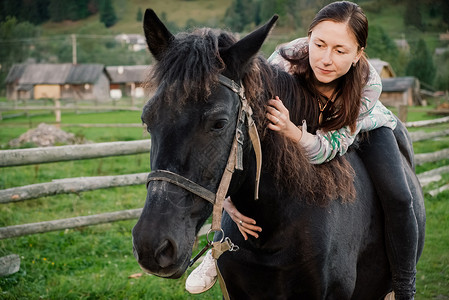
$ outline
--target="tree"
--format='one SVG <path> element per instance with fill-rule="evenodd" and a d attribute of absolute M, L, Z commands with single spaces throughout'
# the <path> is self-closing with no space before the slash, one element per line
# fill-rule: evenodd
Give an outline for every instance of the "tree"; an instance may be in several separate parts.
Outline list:
<path fill-rule="evenodd" d="M 111 1 L 112 0 L 103 0 L 100 10 L 100 21 L 108 28 L 114 25 L 117 21 L 117 17 Z"/>
<path fill-rule="evenodd" d="M 227 10 L 225 16 L 225 24 L 230 27 L 233 31 L 239 32 L 243 31 L 244 27 L 251 22 L 250 20 L 246 19 L 245 13 L 244 2 L 243 0 L 234 0 L 230 7 Z M 247 2 L 251 2 L 253 1 L 249 1 Z"/>
<path fill-rule="evenodd" d="M 0 21 L 5 21 L 7 16 L 14 17 L 20 22 L 27 21 L 33 24 L 41 24 L 49 19 L 48 8 L 50 0 L 35 0 L 31 1 L 27 0 L 2 0 L 0 3 Z"/>
<path fill-rule="evenodd" d="M 142 22 L 143 18 L 143 15 L 141 7 L 139 7 L 137 13 L 136 17 L 136 21 L 141 22 Z"/>
<path fill-rule="evenodd" d="M 24 62 L 29 56 L 30 49 L 33 44 L 33 40 L 38 34 L 38 28 L 29 22 L 18 22 L 15 17 L 7 17 L 5 21 L 0 23 L 0 60 L 1 64 L 0 73 L 0 90 L 4 90 L 4 81 L 9 70 L 13 64 Z"/>
<path fill-rule="evenodd" d="M 279 11 L 276 11 L 276 2 L 274 1 L 262 1 L 260 9 L 260 19 L 263 20 L 267 20 L 275 13 L 279 14 Z"/>
<path fill-rule="evenodd" d="M 441 90 L 449 91 L 449 51 L 447 51 L 442 54 L 436 56 L 435 62 L 438 67 L 436 71 L 435 86 L 436 89 Z"/>
<path fill-rule="evenodd" d="M 407 0 L 405 4 L 406 6 L 404 17 L 404 24 L 410 26 L 414 26 L 422 31 L 423 27 L 422 18 L 421 14 L 420 5 L 420 1 L 416 0 Z"/>
<path fill-rule="evenodd" d="M 406 68 L 406 75 L 418 77 L 422 82 L 431 85 L 433 82 L 436 70 L 433 62 L 432 57 L 424 41 L 425 40 L 420 39 L 417 44 L 413 52 L 412 50 L 412 55 L 411 59 Z"/>
<path fill-rule="evenodd" d="M 392 39 L 388 35 L 382 27 L 378 26 L 370 26 L 366 50 L 368 57 L 373 58 L 378 58 L 383 60 L 389 63 L 397 75 L 404 74 L 405 67 L 400 59 L 398 59 L 401 55 L 396 45 Z"/>
<path fill-rule="evenodd" d="M 294 29 L 301 26 L 300 7 L 300 1 L 290 0 L 274 0 L 270 1 L 262 1 L 260 9 L 260 18 L 263 22 L 267 20 L 273 16 L 273 14 L 278 14 L 280 18 L 279 17 L 278 24 L 281 26 L 286 26 L 290 28 Z"/>

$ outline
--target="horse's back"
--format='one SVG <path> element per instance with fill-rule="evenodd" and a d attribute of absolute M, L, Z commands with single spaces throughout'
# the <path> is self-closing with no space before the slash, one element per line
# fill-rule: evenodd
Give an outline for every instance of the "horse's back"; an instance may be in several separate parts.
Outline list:
<path fill-rule="evenodd" d="M 391 273 L 385 245 L 384 229 L 384 216 L 379 197 L 358 152 L 352 148 L 345 156 L 355 172 L 354 183 L 357 195 L 356 201 L 349 203 L 335 200 L 325 207 L 306 205 L 297 199 L 283 199 L 289 204 L 284 207 L 287 229 L 281 228 L 279 233 L 271 242 L 279 248 L 271 253 L 266 253 L 247 244 L 242 238 L 233 221 L 229 218 L 222 224 L 225 231 L 232 231 L 231 238 L 241 246 L 241 251 L 234 253 L 224 254 L 219 264 L 229 288 L 230 295 L 237 299 L 243 296 L 252 299 L 379 299 L 391 290 Z M 418 258 L 422 251 L 424 239 L 425 209 L 421 188 L 413 169 L 413 150 L 405 128 L 399 127 L 397 134 L 403 158 L 404 169 L 413 195 L 419 233 Z M 246 290 L 251 291 L 251 295 L 246 294 Z"/>
<path fill-rule="evenodd" d="M 360 234 L 359 250 L 357 254 L 357 266 L 356 264 L 357 277 L 353 293 L 350 299 L 378 299 L 389 291 L 391 287 L 391 275 L 389 269 L 389 264 L 385 249 L 384 228 L 384 218 L 381 205 L 374 187 L 371 181 L 368 173 L 361 159 L 356 151 L 351 150 L 345 155 L 356 173 L 354 182 L 357 194 L 356 202 L 352 203 L 347 211 L 352 211 L 358 215 L 355 222 L 354 226 L 360 226 L 357 228 L 351 228 Z"/>
<path fill-rule="evenodd" d="M 272 245 L 271 252 L 253 248 L 253 244 L 243 241 L 233 221 L 227 215 L 222 224 L 226 232 L 232 231 L 230 238 L 241 246 L 241 250 L 235 253 L 223 254 L 219 262 L 223 275 L 228 282 L 229 293 L 237 299 L 243 296 L 253 299 L 377 299 L 390 289 L 390 279 L 388 260 L 385 253 L 383 218 L 379 201 L 376 200 L 376 193 L 362 162 L 354 150 L 345 155 L 357 174 L 354 184 L 358 195 L 354 202 L 346 203 L 337 199 L 325 207 L 304 204 L 298 199 L 287 199 L 285 222 L 289 228 L 280 228 L 279 233 L 263 246 Z M 244 295 L 246 287 L 253 295 Z"/>

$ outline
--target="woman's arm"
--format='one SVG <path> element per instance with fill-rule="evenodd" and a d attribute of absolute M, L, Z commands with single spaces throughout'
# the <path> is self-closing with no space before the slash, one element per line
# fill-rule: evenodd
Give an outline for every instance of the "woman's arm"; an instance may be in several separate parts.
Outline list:
<path fill-rule="evenodd" d="M 302 130 L 302 134 L 299 139 L 299 143 L 303 146 L 307 153 L 311 163 L 316 164 L 320 164 L 331 160 L 337 155 L 343 155 L 352 144 L 357 134 L 361 131 L 368 131 L 383 126 L 394 128 L 396 124 L 395 119 L 390 111 L 383 106 L 379 100 L 382 89 L 381 79 L 373 67 L 370 64 L 370 73 L 368 82 L 362 92 L 362 103 L 356 125 L 356 130 L 353 132 L 346 126 L 336 130 L 325 132 L 319 130 L 314 134 L 308 133 L 306 124 L 303 123 Z M 296 141 L 298 140 L 298 134 L 293 133 L 291 121 L 287 118 L 282 119 L 278 124 L 273 124 L 277 121 L 276 117 L 285 115 L 287 110 L 283 105 L 281 101 L 270 100 L 270 105 L 267 111 L 267 117 L 271 122 L 269 128 L 279 132 Z"/>
<path fill-rule="evenodd" d="M 382 89 L 381 79 L 377 72 L 370 63 L 370 72 L 368 81 L 362 92 L 361 106 L 359 115 L 356 122 L 356 130 L 352 133 L 348 125 L 337 130 L 326 132 L 318 130 L 315 135 L 307 133 L 305 123 L 303 126 L 303 136 L 300 142 L 307 152 L 311 163 L 320 164 L 331 160 L 337 155 L 344 155 L 353 143 L 357 135 L 361 131 L 367 131 L 385 125 L 390 118 L 383 118 L 379 116 L 386 112 L 379 112 L 383 106 L 379 100 Z M 375 112 L 374 108 L 378 106 L 379 107 Z M 378 117 L 379 122 L 375 121 Z"/>

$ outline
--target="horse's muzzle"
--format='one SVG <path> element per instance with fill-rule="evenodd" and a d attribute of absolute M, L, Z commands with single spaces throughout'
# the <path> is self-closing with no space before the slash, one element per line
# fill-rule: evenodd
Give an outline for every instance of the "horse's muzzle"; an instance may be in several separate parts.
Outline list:
<path fill-rule="evenodd" d="M 188 263 L 188 259 L 179 261 L 178 254 L 176 243 L 168 238 L 164 239 L 157 245 L 151 249 L 147 245 L 136 242 L 133 236 L 133 254 L 142 269 L 147 273 L 166 278 L 179 278 L 186 270 Z"/>

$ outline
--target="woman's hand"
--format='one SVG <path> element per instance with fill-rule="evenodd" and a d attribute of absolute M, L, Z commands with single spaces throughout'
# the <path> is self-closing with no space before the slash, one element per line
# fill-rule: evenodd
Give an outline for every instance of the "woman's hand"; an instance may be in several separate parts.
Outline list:
<path fill-rule="evenodd" d="M 245 216 L 240 213 L 236 208 L 232 202 L 230 197 L 227 197 L 222 205 L 231 218 L 237 225 L 239 230 L 243 236 L 246 241 L 248 238 L 248 233 L 256 238 L 258 238 L 257 232 L 261 232 L 263 228 L 255 226 L 256 222 L 255 220 Z"/>
<path fill-rule="evenodd" d="M 268 128 L 279 133 L 296 142 L 300 142 L 302 135 L 302 131 L 294 123 L 290 121 L 288 109 L 284 105 L 277 95 L 274 99 L 270 99 L 268 102 L 266 117 L 271 123 L 268 124 Z"/>

